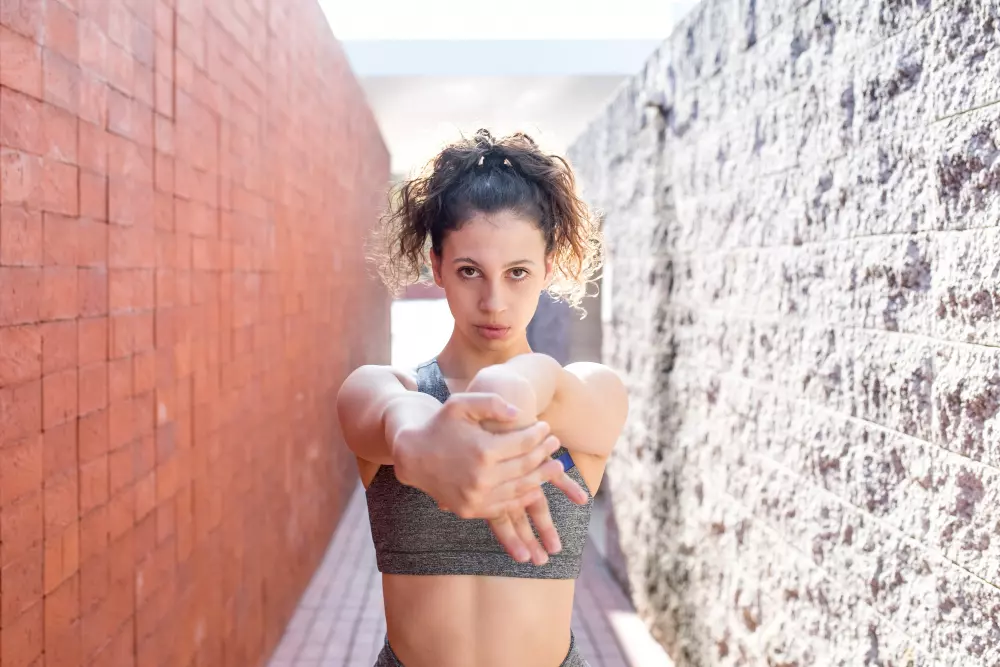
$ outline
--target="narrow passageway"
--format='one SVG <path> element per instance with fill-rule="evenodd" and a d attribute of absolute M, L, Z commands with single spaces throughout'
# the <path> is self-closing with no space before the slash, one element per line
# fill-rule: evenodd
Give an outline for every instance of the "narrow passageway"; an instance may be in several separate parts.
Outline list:
<path fill-rule="evenodd" d="M 382 607 L 381 588 L 362 490 L 359 485 L 332 540 L 322 563 L 315 574 L 269 663 L 269 667 L 371 667 L 384 640 L 385 626 Z M 578 585 L 573 627 L 583 653 L 593 667 L 669 667 L 666 656 L 648 648 L 653 642 L 604 565 L 595 547 L 588 543 L 581 578 Z"/>

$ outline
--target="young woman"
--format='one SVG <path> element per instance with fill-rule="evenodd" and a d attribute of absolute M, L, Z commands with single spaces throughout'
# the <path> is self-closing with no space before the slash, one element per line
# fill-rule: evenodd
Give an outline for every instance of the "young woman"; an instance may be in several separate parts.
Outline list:
<path fill-rule="evenodd" d="M 404 183 L 386 218 L 379 267 L 386 282 L 394 287 L 416 280 L 428 259 L 436 284 L 443 288 L 455 322 L 452 337 L 436 357 L 413 370 L 367 366 L 352 373 L 339 392 L 338 411 L 346 441 L 358 459 L 383 586 L 388 637 L 376 665 L 420 667 L 584 667 L 570 630 L 573 600 L 593 500 L 610 453 L 622 429 L 628 409 L 627 393 L 617 374 L 597 363 L 573 363 L 564 368 L 549 356 L 532 353 L 525 333 L 543 289 L 577 305 L 601 260 L 600 228 L 576 193 L 573 174 L 563 159 L 545 154 L 521 132 L 498 141 L 482 129 L 473 138 L 447 146 L 419 177 Z"/>

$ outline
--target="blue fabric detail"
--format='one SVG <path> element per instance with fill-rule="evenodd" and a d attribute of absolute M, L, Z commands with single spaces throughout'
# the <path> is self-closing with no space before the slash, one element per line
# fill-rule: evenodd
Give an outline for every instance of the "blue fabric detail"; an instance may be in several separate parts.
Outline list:
<path fill-rule="evenodd" d="M 563 463 L 564 470 L 568 471 L 573 468 L 575 464 L 569 452 L 570 451 L 564 451 L 561 455 L 555 458 Z"/>

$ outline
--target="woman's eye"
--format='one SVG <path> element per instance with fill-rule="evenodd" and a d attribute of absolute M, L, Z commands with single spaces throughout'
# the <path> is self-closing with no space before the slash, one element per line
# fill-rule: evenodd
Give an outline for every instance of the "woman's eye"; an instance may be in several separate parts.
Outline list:
<path fill-rule="evenodd" d="M 475 277 L 476 269 L 472 267 L 464 267 L 460 269 L 460 273 L 463 277 L 467 278 L 471 278 Z"/>
<path fill-rule="evenodd" d="M 517 268 L 512 270 L 512 275 L 515 279 L 520 280 L 526 278 L 528 274 L 526 270 L 522 268 Z"/>

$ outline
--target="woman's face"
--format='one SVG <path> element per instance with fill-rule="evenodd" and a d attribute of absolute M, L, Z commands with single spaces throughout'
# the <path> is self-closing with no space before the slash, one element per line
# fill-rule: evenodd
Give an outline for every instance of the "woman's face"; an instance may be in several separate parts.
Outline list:
<path fill-rule="evenodd" d="M 436 283 L 443 288 L 457 327 L 466 338 L 481 349 L 500 350 L 522 342 L 527 326 L 536 310 L 540 293 L 548 285 L 552 270 L 552 259 L 546 256 L 544 236 L 534 221 L 506 212 L 489 214 L 478 213 L 463 225 L 445 235 L 440 258 L 432 252 L 432 264 Z"/>

